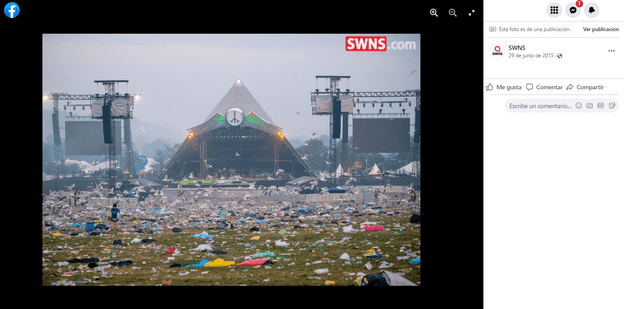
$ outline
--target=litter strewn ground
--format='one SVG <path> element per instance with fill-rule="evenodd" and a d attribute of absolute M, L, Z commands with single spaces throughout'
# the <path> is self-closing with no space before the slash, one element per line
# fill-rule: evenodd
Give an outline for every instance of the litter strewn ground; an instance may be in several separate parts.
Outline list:
<path fill-rule="evenodd" d="M 420 285 L 421 257 L 420 226 L 420 199 L 391 198 L 373 203 L 355 203 L 347 201 L 328 203 L 298 203 L 263 201 L 258 199 L 236 200 L 219 200 L 189 196 L 149 198 L 145 201 L 118 201 L 121 219 L 115 224 L 109 220 L 111 204 L 88 199 L 83 205 L 71 206 L 54 194 L 43 197 L 42 246 L 43 286 L 94 285 L 117 286 L 150 286 L 209 285 L 213 286 L 266 285 L 292 286 L 297 285 L 352 285 L 361 277 L 386 271 L 398 275 L 412 283 Z M 87 225 L 94 227 L 88 232 Z"/>

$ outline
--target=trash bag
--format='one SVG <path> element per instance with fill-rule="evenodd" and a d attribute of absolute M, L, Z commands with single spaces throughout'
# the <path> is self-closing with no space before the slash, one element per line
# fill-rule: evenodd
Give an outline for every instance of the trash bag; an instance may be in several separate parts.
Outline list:
<path fill-rule="evenodd" d="M 412 216 L 410 218 L 410 223 L 414 223 L 416 224 L 420 223 L 420 215 L 418 214 L 412 214 Z"/>
<path fill-rule="evenodd" d="M 100 259 L 98 258 L 82 258 L 84 259 L 73 258 L 75 259 L 67 260 L 68 263 L 95 263 L 100 261 Z"/>
<path fill-rule="evenodd" d="M 379 273 L 375 274 L 372 274 L 364 276 L 366 281 L 365 282 L 367 283 L 366 286 L 389 286 L 389 285 L 384 277 Z"/>
<path fill-rule="evenodd" d="M 206 244 L 201 244 L 193 250 L 203 252 L 208 250 L 212 250 L 212 247 L 210 245 Z"/>
<path fill-rule="evenodd" d="M 230 225 L 224 221 L 220 223 L 215 229 L 224 229 L 228 227 Z"/>
<path fill-rule="evenodd" d="M 249 230 L 252 232 L 256 232 L 259 231 L 259 228 L 257 227 L 253 227 Z"/>
<path fill-rule="evenodd" d="M 187 264 L 174 263 L 170 265 L 170 268 L 179 267 L 183 267 L 189 265 Z"/>
<path fill-rule="evenodd" d="M 112 262 L 108 263 L 113 266 L 124 266 L 133 264 L 133 261 L 131 259 L 128 259 L 119 261 Z"/>
<path fill-rule="evenodd" d="M 95 224 L 95 229 L 98 230 L 103 230 L 108 231 L 109 229 L 109 227 L 107 225 L 103 224 L 97 224 L 96 226 Z"/>

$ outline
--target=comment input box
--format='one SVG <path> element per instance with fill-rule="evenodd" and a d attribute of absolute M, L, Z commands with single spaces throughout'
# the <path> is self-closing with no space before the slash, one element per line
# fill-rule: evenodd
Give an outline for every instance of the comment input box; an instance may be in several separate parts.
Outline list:
<path fill-rule="evenodd" d="M 514 98 L 506 100 L 505 104 L 506 110 L 510 112 L 541 112 L 545 113 L 552 112 L 601 113 L 609 113 L 616 112 L 620 105 L 616 99 L 610 98 L 570 98 L 548 99 L 527 99 Z"/>

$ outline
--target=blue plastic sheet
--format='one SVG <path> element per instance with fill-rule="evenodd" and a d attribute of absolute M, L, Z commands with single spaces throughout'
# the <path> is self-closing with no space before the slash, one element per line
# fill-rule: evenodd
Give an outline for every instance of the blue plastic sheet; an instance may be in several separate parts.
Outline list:
<path fill-rule="evenodd" d="M 202 232 L 202 233 L 194 235 L 193 237 L 198 238 L 213 238 L 216 236 L 214 235 L 210 235 L 206 232 Z"/>
<path fill-rule="evenodd" d="M 204 267 L 205 264 L 211 261 L 207 260 L 208 259 L 202 259 L 200 263 L 196 264 L 192 264 L 189 266 L 194 267 Z"/>

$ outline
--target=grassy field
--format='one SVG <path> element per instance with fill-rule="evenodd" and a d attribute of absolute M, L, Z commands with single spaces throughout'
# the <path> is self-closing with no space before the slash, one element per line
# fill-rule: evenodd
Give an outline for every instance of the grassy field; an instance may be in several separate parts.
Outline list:
<path fill-rule="evenodd" d="M 379 213 L 367 213 L 359 218 L 351 217 L 352 227 L 359 231 L 354 233 L 343 233 L 344 224 L 336 224 L 324 219 L 324 226 L 316 226 L 318 218 L 303 220 L 308 226 L 303 228 L 292 228 L 296 224 L 303 224 L 296 220 L 276 227 L 281 222 L 272 217 L 268 223 L 229 221 L 234 223 L 235 229 L 211 229 L 219 224 L 213 221 L 208 224 L 186 224 L 180 227 L 182 232 L 173 233 L 170 228 L 159 223 L 144 228 L 145 233 L 136 233 L 132 227 L 134 220 L 126 215 L 117 229 L 107 231 L 100 235 L 91 236 L 84 232 L 84 228 L 71 226 L 72 222 L 65 218 L 48 215 L 47 221 L 56 220 L 69 229 L 65 231 L 45 229 L 45 220 L 43 216 L 42 248 L 43 266 L 43 286 L 60 285 L 117 286 L 152 286 L 160 284 L 175 286 L 325 286 L 327 280 L 334 281 L 336 286 L 350 285 L 358 275 L 376 273 L 383 270 L 404 274 L 405 278 L 419 285 L 421 280 L 421 266 L 409 263 L 412 258 L 398 260 L 397 257 L 406 256 L 406 251 L 410 250 L 420 256 L 420 236 L 419 225 L 409 223 L 409 218 L 415 211 L 406 206 L 399 205 L 392 207 L 386 207 Z M 220 258 L 225 261 L 243 262 L 247 256 L 260 252 L 274 252 L 273 263 L 259 266 L 189 267 L 169 267 L 173 264 L 198 264 L 204 259 L 211 261 Z M 359 224 L 366 221 L 375 222 L 385 227 L 384 231 L 361 231 Z M 89 268 L 88 263 L 71 263 L 63 265 L 66 260 L 98 258 L 98 267 Z M 193 250 L 201 244 L 209 244 L 213 250 L 222 250 L 227 254 L 213 254 L 211 250 L 204 252 Z M 364 253 L 372 249 L 381 254 L 381 258 L 366 258 Z M 192 237 L 202 231 L 215 236 L 212 240 Z M 103 265 L 112 262 L 122 261 L 131 259 L 132 264 L 120 266 Z M 153 238 L 153 243 L 131 243 L 135 239 Z M 388 268 L 379 268 L 381 260 L 394 264 Z M 330 273 L 316 274 L 313 270 L 327 268 Z M 288 246 L 284 247 L 275 245 L 276 240 L 287 242 Z M 338 259 L 344 252 L 350 256 L 349 260 Z M 180 253 L 168 254 L 168 248 L 174 248 Z M 251 232 L 250 227 L 260 227 L 259 232 Z M 110 225 L 105 217 L 99 219 L 102 223 Z M 364 268 L 368 261 L 372 264 L 371 270 Z M 115 240 L 121 240 L 122 245 L 113 244 Z M 155 227 L 152 234 L 148 234 L 151 226 Z M 256 236 L 260 236 L 259 240 L 250 240 Z M 384 215 L 388 212 L 394 215 Z"/>

